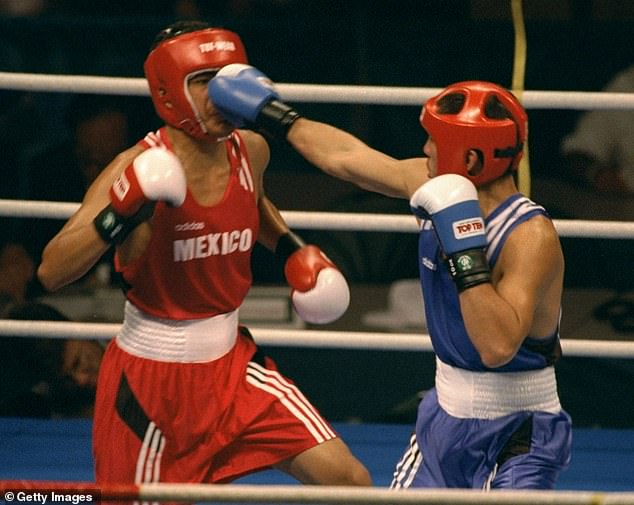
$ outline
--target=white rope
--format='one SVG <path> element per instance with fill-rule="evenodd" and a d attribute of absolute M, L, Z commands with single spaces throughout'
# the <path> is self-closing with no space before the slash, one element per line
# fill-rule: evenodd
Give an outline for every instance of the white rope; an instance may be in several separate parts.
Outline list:
<path fill-rule="evenodd" d="M 0 216 L 5 217 L 18 217 L 35 218 L 58 219 L 68 219 L 79 207 L 79 203 L 26 200 L 0 199 Z"/>
<path fill-rule="evenodd" d="M 283 99 L 293 102 L 328 103 L 359 103 L 383 105 L 412 105 L 419 106 L 430 97 L 438 93 L 441 88 L 381 86 L 331 85 L 278 83 L 276 86 Z M 150 95 L 145 78 L 107 77 L 76 75 L 58 75 L 0 72 L 0 89 L 13 89 L 40 92 L 62 92 L 125 95 Z M 523 104 L 527 108 L 592 110 L 613 110 L 634 109 L 634 93 L 583 92 L 575 91 L 523 91 Z"/>
<path fill-rule="evenodd" d="M 611 239 L 630 239 L 634 238 L 634 222 L 606 221 L 582 220 L 559 220 L 555 219 L 553 221 L 558 233 L 562 237 L 592 238 Z"/>
<path fill-rule="evenodd" d="M 251 332 L 259 345 L 277 347 L 297 347 L 308 348 L 427 352 L 432 351 L 431 339 L 428 334 L 403 333 L 358 332 L 323 330 L 279 329 L 250 327 Z M 87 339 L 99 339 L 108 340 L 118 333 L 121 325 L 114 323 L 91 323 L 48 321 L 7 320 L 0 320 L 0 336 Z M 634 359 L 634 341 L 606 341 L 575 339 L 561 339 L 563 352 L 567 356 Z"/>
<path fill-rule="evenodd" d="M 291 227 L 299 229 L 324 229 L 344 231 L 405 232 L 409 233 L 419 232 L 413 215 L 322 212 L 290 211 L 282 211 L 282 215 Z M 579 220 L 553 220 L 560 236 L 567 237 L 614 239 L 634 239 L 634 222 Z M 0 199 L 0 217 L 15 217 L 65 219 L 69 218 L 79 207 L 79 203 Z"/>
<path fill-rule="evenodd" d="M 147 81 L 143 78 L 109 77 L 74 75 L 33 74 L 23 73 L 0 72 L 0 89 L 11 89 L 38 92 L 58 92 L 127 95 L 133 95 L 150 96 Z"/>
<path fill-rule="evenodd" d="M 178 500 L 190 502 L 210 502 L 297 503 L 366 504 L 410 504 L 463 505 L 467 504 L 528 505 L 556 504 L 561 505 L 634 505 L 634 493 L 624 493 L 588 491 L 569 491 L 497 490 L 485 493 L 479 490 L 435 489 L 409 489 L 396 491 L 378 488 L 299 486 L 269 486 L 241 485 L 217 486 L 206 484 L 147 484 L 139 486 L 139 499 L 146 501 L 160 501 Z"/>

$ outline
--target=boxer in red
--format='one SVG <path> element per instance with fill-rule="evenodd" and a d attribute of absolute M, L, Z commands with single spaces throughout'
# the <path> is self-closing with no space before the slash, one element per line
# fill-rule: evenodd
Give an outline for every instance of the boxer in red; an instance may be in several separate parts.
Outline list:
<path fill-rule="evenodd" d="M 81 278 L 110 247 L 116 246 L 115 262 L 126 292 L 125 318 L 120 331 L 108 346 L 99 374 L 93 440 L 97 482 L 137 483 L 164 482 L 223 483 L 262 469 L 278 468 L 305 484 L 370 485 L 369 473 L 295 385 L 277 370 L 272 360 L 261 354 L 246 328 L 239 324 L 238 311 L 252 283 L 251 254 L 256 241 L 282 256 L 295 310 L 309 323 L 329 323 L 342 315 L 349 303 L 349 290 L 343 275 L 316 245 L 306 245 L 286 224 L 263 190 L 263 174 L 269 160 L 269 147 L 262 135 L 249 131 L 235 130 L 216 110 L 207 95 L 207 82 L 226 64 L 248 62 L 243 44 L 235 33 L 196 22 L 176 23 L 160 33 L 143 66 L 157 113 L 167 124 L 115 158 L 90 187 L 79 209 L 47 246 L 37 273 L 43 285 L 52 291 Z"/>

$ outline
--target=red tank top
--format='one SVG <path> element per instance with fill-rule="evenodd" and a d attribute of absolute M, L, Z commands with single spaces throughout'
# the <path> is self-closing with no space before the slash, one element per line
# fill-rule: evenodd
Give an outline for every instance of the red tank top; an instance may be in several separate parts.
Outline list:
<path fill-rule="evenodd" d="M 213 206 L 198 205 L 189 188 L 183 206 L 173 209 L 161 201 L 156 204 L 152 221 L 152 237 L 144 253 L 132 263 L 123 267 L 115 256 L 116 267 L 129 287 L 125 295 L 137 308 L 157 317 L 172 319 L 194 319 L 208 317 L 232 311 L 241 305 L 252 283 L 251 254 L 258 235 L 259 218 L 251 168 L 239 135 L 235 131 L 225 143 L 231 167 L 228 183 L 222 200 Z M 155 133 L 150 133 L 138 144 L 147 147 L 161 145 L 172 150 L 166 131 L 162 129 Z"/>

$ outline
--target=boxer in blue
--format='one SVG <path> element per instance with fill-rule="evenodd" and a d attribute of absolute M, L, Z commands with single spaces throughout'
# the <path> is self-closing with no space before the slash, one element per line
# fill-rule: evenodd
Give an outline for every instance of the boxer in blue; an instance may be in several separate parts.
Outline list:
<path fill-rule="evenodd" d="M 222 69 L 209 85 L 210 98 L 232 124 L 286 139 L 301 155 L 324 172 L 384 195 L 408 199 L 420 225 L 419 256 L 420 275 L 427 323 L 437 359 L 435 387 L 426 394 L 419 407 L 415 432 L 394 474 L 392 488 L 429 487 L 553 489 L 561 471 L 569 465 L 572 433 L 570 416 L 560 406 L 554 366 L 561 354 L 559 337 L 564 261 L 558 235 L 546 211 L 518 191 L 514 178 L 527 138 L 527 114 L 511 92 L 491 82 L 470 81 L 453 84 L 425 103 L 419 121 L 429 135 L 423 149 L 426 157 L 398 160 L 373 149 L 354 136 L 331 126 L 304 118 L 281 100 L 272 83 L 257 69 L 244 65 L 231 65 Z"/>

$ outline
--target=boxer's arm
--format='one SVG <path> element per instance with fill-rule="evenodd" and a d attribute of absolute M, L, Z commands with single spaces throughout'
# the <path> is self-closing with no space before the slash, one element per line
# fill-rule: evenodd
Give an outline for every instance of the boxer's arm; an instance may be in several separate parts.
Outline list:
<path fill-rule="evenodd" d="M 264 194 L 260 199 L 258 205 L 260 217 L 260 228 L 258 237 L 258 241 L 271 252 L 275 252 L 276 247 L 279 237 L 289 232 L 289 228 L 278 209 Z"/>
<path fill-rule="evenodd" d="M 416 189 L 428 179 L 427 158 L 414 158 L 399 160 L 370 147 L 354 135 L 327 124 L 301 117 L 294 122 L 287 135 L 287 142 L 309 162 L 329 175 L 348 181 L 364 189 L 397 198 L 409 198 Z"/>
<path fill-rule="evenodd" d="M 43 252 L 42 261 L 38 268 L 37 274 L 40 281 L 47 290 L 56 290 L 82 277 L 94 266 L 108 249 L 111 245 L 103 241 L 98 233 L 93 222 L 95 218 L 110 202 L 109 193 L 113 183 L 122 172 L 143 149 L 137 147 L 133 147 L 118 156 L 105 168 L 89 188 L 78 210 L 67 222 L 57 235 L 48 243 Z"/>
<path fill-rule="evenodd" d="M 186 180 L 181 164 L 174 154 L 163 148 L 156 147 L 148 149 L 133 148 L 120 155 L 106 168 L 89 189 L 79 210 L 45 248 L 41 265 L 38 271 L 38 277 L 45 289 L 54 290 L 80 278 L 98 261 L 111 244 L 121 244 L 134 229 L 151 215 L 151 206 L 146 205 L 161 200 L 176 207 L 182 204 L 186 194 Z"/>
<path fill-rule="evenodd" d="M 259 204 L 261 225 L 258 240 L 269 249 L 275 252 L 276 256 L 284 263 L 284 275 L 291 289 L 291 300 L 298 315 L 306 322 L 317 324 L 326 324 L 334 321 L 343 315 L 348 307 L 350 299 L 349 287 L 343 275 L 339 270 L 316 245 L 307 244 L 297 235 L 291 231 L 277 209 L 266 197 L 262 197 Z"/>
<path fill-rule="evenodd" d="M 355 136 L 329 125 L 305 119 L 281 99 L 270 79 L 257 69 L 248 65 L 236 64 L 223 67 L 209 83 L 209 97 L 222 114 L 235 126 L 254 129 L 268 136 L 286 140 L 306 159 L 324 172 L 355 184 L 365 189 L 393 197 L 408 198 L 428 177 L 426 161 L 422 158 L 399 161 L 368 146 Z"/>
<path fill-rule="evenodd" d="M 483 362 L 489 367 L 498 367 L 507 363 L 515 356 L 526 336 L 537 338 L 551 336 L 557 328 L 561 299 L 561 285 L 563 274 L 563 257 L 556 232 L 548 218 L 535 217 L 517 226 L 506 241 L 501 254 L 493 270 L 493 284 L 482 284 L 460 293 L 460 306 L 467 331 Z"/>

